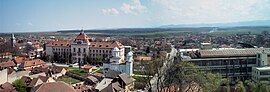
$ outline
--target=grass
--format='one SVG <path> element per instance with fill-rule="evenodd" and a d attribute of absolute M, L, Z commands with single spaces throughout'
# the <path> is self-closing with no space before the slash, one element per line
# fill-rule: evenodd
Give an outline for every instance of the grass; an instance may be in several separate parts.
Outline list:
<path fill-rule="evenodd" d="M 64 67 L 72 73 L 85 77 L 88 75 L 88 72 L 84 72 L 84 70 L 82 68 L 80 69 L 76 67 Z"/>
<path fill-rule="evenodd" d="M 95 73 L 103 73 L 103 69 L 100 69 L 94 72 Z"/>
<path fill-rule="evenodd" d="M 55 81 L 62 81 L 69 84 L 73 84 L 81 82 L 81 81 L 67 76 L 65 75 L 60 77 Z"/>
<path fill-rule="evenodd" d="M 132 79 L 133 77 L 136 81 L 137 82 L 144 82 L 145 81 L 143 77 L 136 76 L 132 76 Z"/>
<path fill-rule="evenodd" d="M 142 71 L 133 71 L 134 74 L 139 75 L 144 75 L 144 72 Z"/>

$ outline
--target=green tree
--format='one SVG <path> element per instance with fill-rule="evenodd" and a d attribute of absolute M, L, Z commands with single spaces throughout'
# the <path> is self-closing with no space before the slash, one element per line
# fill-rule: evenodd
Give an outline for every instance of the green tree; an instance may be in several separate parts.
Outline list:
<path fill-rule="evenodd" d="M 102 61 L 104 58 L 101 56 L 97 56 L 96 59 L 98 65 L 103 62 Z"/>
<path fill-rule="evenodd" d="M 26 86 L 25 82 L 19 79 L 16 80 L 12 83 L 15 87 L 17 91 L 22 92 L 28 92 L 26 90 Z"/>
<path fill-rule="evenodd" d="M 246 89 L 242 81 L 238 81 L 236 85 L 237 91 L 238 92 L 246 92 Z"/>

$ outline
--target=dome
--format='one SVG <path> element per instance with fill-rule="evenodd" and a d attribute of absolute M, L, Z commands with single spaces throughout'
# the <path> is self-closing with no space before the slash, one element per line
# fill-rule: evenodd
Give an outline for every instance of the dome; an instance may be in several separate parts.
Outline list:
<path fill-rule="evenodd" d="M 129 52 L 128 52 L 127 56 L 133 56 L 133 52 L 131 51 Z"/>
<path fill-rule="evenodd" d="M 114 50 L 112 51 L 118 51 L 120 50 L 116 47 L 112 49 Z"/>

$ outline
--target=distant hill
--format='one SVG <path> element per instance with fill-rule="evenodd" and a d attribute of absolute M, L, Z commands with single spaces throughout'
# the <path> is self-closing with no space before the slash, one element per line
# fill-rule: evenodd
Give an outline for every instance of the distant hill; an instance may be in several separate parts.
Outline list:
<path fill-rule="evenodd" d="M 222 23 L 217 23 L 201 24 L 187 24 L 171 25 L 165 25 L 158 27 L 161 28 L 174 28 L 189 27 L 232 27 L 247 26 L 270 26 L 270 20 L 257 20 L 255 21 L 248 21 L 238 22 Z"/>

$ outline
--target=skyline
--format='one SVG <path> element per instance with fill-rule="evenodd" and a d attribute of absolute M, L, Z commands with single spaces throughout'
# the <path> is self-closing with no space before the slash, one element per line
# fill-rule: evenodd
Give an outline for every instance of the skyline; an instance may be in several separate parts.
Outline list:
<path fill-rule="evenodd" d="M 73 0 L 59 0 L 55 1 L 51 0 L 44 1 L 24 0 L 0 0 L 0 13 L 1 11 L 0 20 L 0 32 L 30 32 L 53 31 L 59 30 L 80 29 L 82 28 L 87 29 L 122 28 L 127 28 L 158 27 L 164 25 L 192 24 L 203 23 L 222 23 L 235 22 L 259 20 L 270 20 L 270 11 L 270 1 L 268 0 L 195 0 L 185 1 L 187 0 L 110 0 L 113 2 L 107 2 L 104 0 L 83 0 L 79 1 Z"/>

